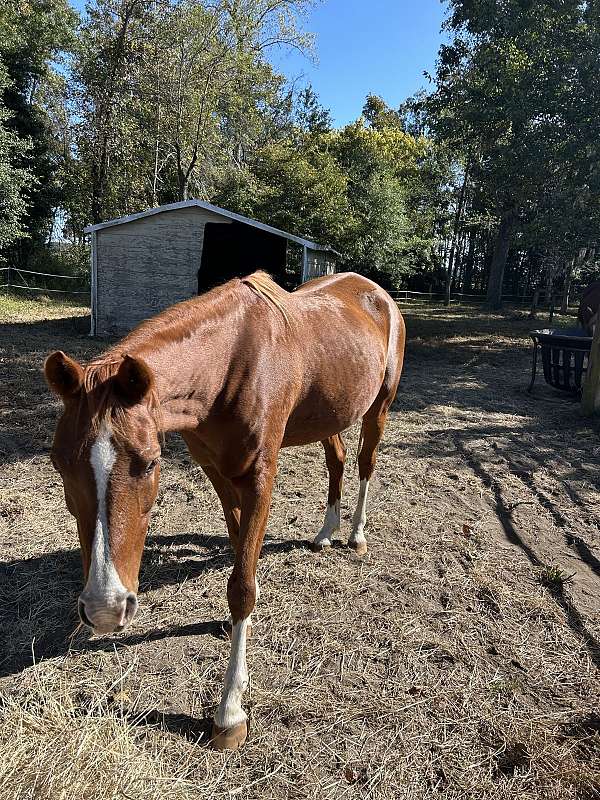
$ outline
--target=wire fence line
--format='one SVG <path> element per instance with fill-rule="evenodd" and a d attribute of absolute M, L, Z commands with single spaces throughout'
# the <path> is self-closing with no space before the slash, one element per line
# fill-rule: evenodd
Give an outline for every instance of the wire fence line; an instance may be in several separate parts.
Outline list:
<path fill-rule="evenodd" d="M 398 302 L 422 301 L 429 302 L 444 302 L 447 298 L 444 292 L 421 292 L 404 289 L 400 290 L 390 291 L 390 295 Z M 451 303 L 464 301 L 485 303 L 487 299 L 486 294 L 471 294 L 452 292 L 450 296 Z M 502 301 L 516 305 L 531 306 L 535 295 L 502 294 Z M 549 298 L 550 302 L 545 298 L 545 293 L 541 292 L 538 298 L 538 306 L 547 308 L 551 306 L 554 313 L 560 313 L 560 302 L 558 298 Z M 569 301 L 570 310 L 565 313 L 575 315 L 574 308 L 580 300 L 574 295 Z"/>
<path fill-rule="evenodd" d="M 402 289 L 390 291 L 390 295 L 397 301 L 419 300 L 423 299 L 431 301 L 443 301 L 447 298 L 444 292 L 422 292 Z M 469 300 L 485 302 L 487 298 L 485 294 L 472 294 L 452 292 L 450 296 L 450 300 Z M 501 297 L 503 301 L 520 303 L 525 304 L 531 304 L 534 295 L 511 295 L 505 294 Z"/>
<path fill-rule="evenodd" d="M 0 272 L 7 273 L 5 282 L 0 283 L 0 288 L 28 291 L 58 293 L 68 295 L 90 295 L 90 289 L 68 289 L 56 288 L 45 286 L 36 286 L 30 285 L 24 275 L 31 275 L 48 279 L 78 281 L 82 284 L 82 278 L 78 276 L 50 273 L 45 273 L 13 267 L 0 267 Z M 13 278 L 15 275 L 22 283 L 15 283 Z"/>
<path fill-rule="evenodd" d="M 78 290 L 55 288 L 44 286 L 30 286 L 23 275 L 30 275 L 52 279 L 82 281 L 80 276 L 38 272 L 14 267 L 0 267 L 0 273 L 8 273 L 6 282 L 0 284 L 0 288 L 7 288 L 26 291 L 33 291 L 48 292 L 72 295 L 90 295 L 90 289 Z M 412 300 L 434 302 L 445 301 L 446 295 L 442 292 L 423 292 L 404 289 L 390 291 L 390 295 L 398 302 L 408 302 Z M 486 295 L 451 292 L 450 300 L 456 302 L 464 301 L 486 302 Z M 503 301 L 530 306 L 535 295 L 522 295 L 506 294 L 501 297 Z M 18 275 L 23 283 L 14 283 L 11 279 L 14 274 Z"/>
<path fill-rule="evenodd" d="M 80 276 L 67 275 L 63 275 L 52 273 L 47 273 L 37 272 L 20 268 L 14 268 L 13 266 L 14 271 L 20 274 L 21 273 L 56 278 L 64 278 L 72 280 L 81 280 Z"/>

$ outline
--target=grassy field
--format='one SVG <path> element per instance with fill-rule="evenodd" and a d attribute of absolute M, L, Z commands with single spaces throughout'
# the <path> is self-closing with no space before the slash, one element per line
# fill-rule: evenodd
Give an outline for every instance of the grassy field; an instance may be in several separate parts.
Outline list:
<path fill-rule="evenodd" d="M 533 397 L 526 393 L 530 369 L 529 322 L 519 310 L 493 315 L 468 307 L 404 309 L 409 334 L 405 372 L 382 444 L 368 515 L 369 554 L 360 560 L 341 543 L 320 556 L 305 548 L 321 524 L 326 494 L 325 466 L 320 445 L 283 452 L 259 574 L 262 592 L 249 649 L 250 739 L 239 753 L 217 754 L 206 747 L 208 725 L 218 699 L 229 651 L 219 623 L 226 615 L 225 587 L 231 561 L 222 514 L 214 493 L 177 438 L 169 439 L 142 569 L 139 613 L 131 628 L 121 635 L 97 639 L 77 629 L 76 598 L 82 584 L 75 529 L 47 455 L 59 405 L 46 391 L 40 369 L 44 356 L 56 347 L 85 360 L 107 345 L 89 338 L 87 309 L 50 300 L 22 300 L 0 294 L 0 636 L 0 800 L 171 800 L 221 798 L 312 798 L 590 800 L 600 797 L 600 426 L 581 418 L 578 404 L 539 383 Z M 351 429 L 343 515 L 346 536 L 359 486 L 352 466 L 359 432 Z"/>

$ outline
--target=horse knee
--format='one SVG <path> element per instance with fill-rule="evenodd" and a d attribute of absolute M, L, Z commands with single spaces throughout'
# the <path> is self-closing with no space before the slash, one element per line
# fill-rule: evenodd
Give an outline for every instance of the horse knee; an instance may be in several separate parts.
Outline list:
<path fill-rule="evenodd" d="M 228 579 L 227 590 L 227 598 L 233 624 L 248 618 L 254 609 L 257 597 L 257 583 L 254 576 L 241 576 L 234 570 Z"/>

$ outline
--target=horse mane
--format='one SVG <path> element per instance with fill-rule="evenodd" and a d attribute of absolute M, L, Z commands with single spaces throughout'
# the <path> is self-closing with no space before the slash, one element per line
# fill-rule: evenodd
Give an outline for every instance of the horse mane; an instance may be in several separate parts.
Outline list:
<path fill-rule="evenodd" d="M 96 436 L 104 423 L 109 423 L 114 433 L 126 438 L 126 412 L 128 407 L 119 396 L 116 387 L 115 377 L 126 354 L 109 351 L 84 366 L 82 401 L 86 402 L 90 420 L 90 434 Z M 156 387 L 153 383 L 147 397 L 147 406 L 160 430 L 161 412 L 160 403 Z"/>
<path fill-rule="evenodd" d="M 285 321 L 289 326 L 290 322 L 286 309 L 286 301 L 288 293 L 283 289 L 264 271 L 258 271 L 240 280 L 241 282 L 249 286 L 257 294 L 274 307 L 283 315 Z"/>

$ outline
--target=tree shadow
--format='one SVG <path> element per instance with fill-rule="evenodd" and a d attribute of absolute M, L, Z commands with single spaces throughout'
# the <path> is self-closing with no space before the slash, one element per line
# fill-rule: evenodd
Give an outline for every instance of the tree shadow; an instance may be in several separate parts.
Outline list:
<path fill-rule="evenodd" d="M 54 349 L 66 349 L 73 356 L 81 360 L 88 360 L 99 354 L 108 344 L 89 338 L 89 317 L 74 316 L 51 320 L 0 324 L 0 384 L 6 410 L 0 423 L 0 454 L 4 462 L 17 461 L 39 455 L 47 449 L 47 444 L 60 403 L 51 393 L 45 382 L 42 370 L 45 358 Z"/>
<path fill-rule="evenodd" d="M 534 551 L 520 536 L 512 520 L 512 509 L 506 503 L 504 499 L 501 485 L 483 466 L 472 454 L 465 445 L 462 436 L 458 434 L 454 437 L 457 450 L 461 454 L 464 461 L 485 486 L 491 489 L 494 499 L 496 515 L 501 524 L 508 542 L 519 547 L 525 554 L 532 565 L 538 568 L 543 566 L 543 562 Z"/>
<path fill-rule="evenodd" d="M 169 638 L 207 635 L 224 638 L 222 620 L 198 621 L 179 626 L 131 634 L 124 633 L 109 639 L 92 639 L 86 628 L 75 633 L 79 623 L 76 610 L 77 598 L 82 586 L 82 570 L 79 550 L 61 550 L 27 559 L 20 559 L 0 564 L 0 625 L 7 644 L 0 653 L 0 677 L 17 673 L 39 660 L 61 656 L 70 651 L 106 651 Z M 233 557 L 228 538 L 219 534 L 185 532 L 173 535 L 149 536 L 140 574 L 140 594 L 225 569 L 232 564 Z M 268 537 L 263 544 L 262 555 L 279 555 L 306 548 L 306 543 L 298 540 L 281 540 Z M 164 546 L 189 544 L 195 547 L 165 551 Z M 27 621 L 25 639 L 22 613 Z"/>
<path fill-rule="evenodd" d="M 495 506 L 494 510 L 508 541 L 521 549 L 533 566 L 539 569 L 543 569 L 549 566 L 539 557 L 532 547 L 525 542 L 518 532 L 511 518 L 513 509 L 508 506 L 504 499 L 501 485 L 469 450 L 464 441 L 464 436 L 457 432 L 454 437 L 456 446 L 464 461 L 483 484 L 489 487 L 493 493 Z M 600 643 L 588 630 L 579 612 L 566 592 L 564 582 L 548 587 L 551 596 L 562 609 L 564 614 L 565 620 L 571 629 L 580 639 L 595 666 L 600 669 Z"/>

